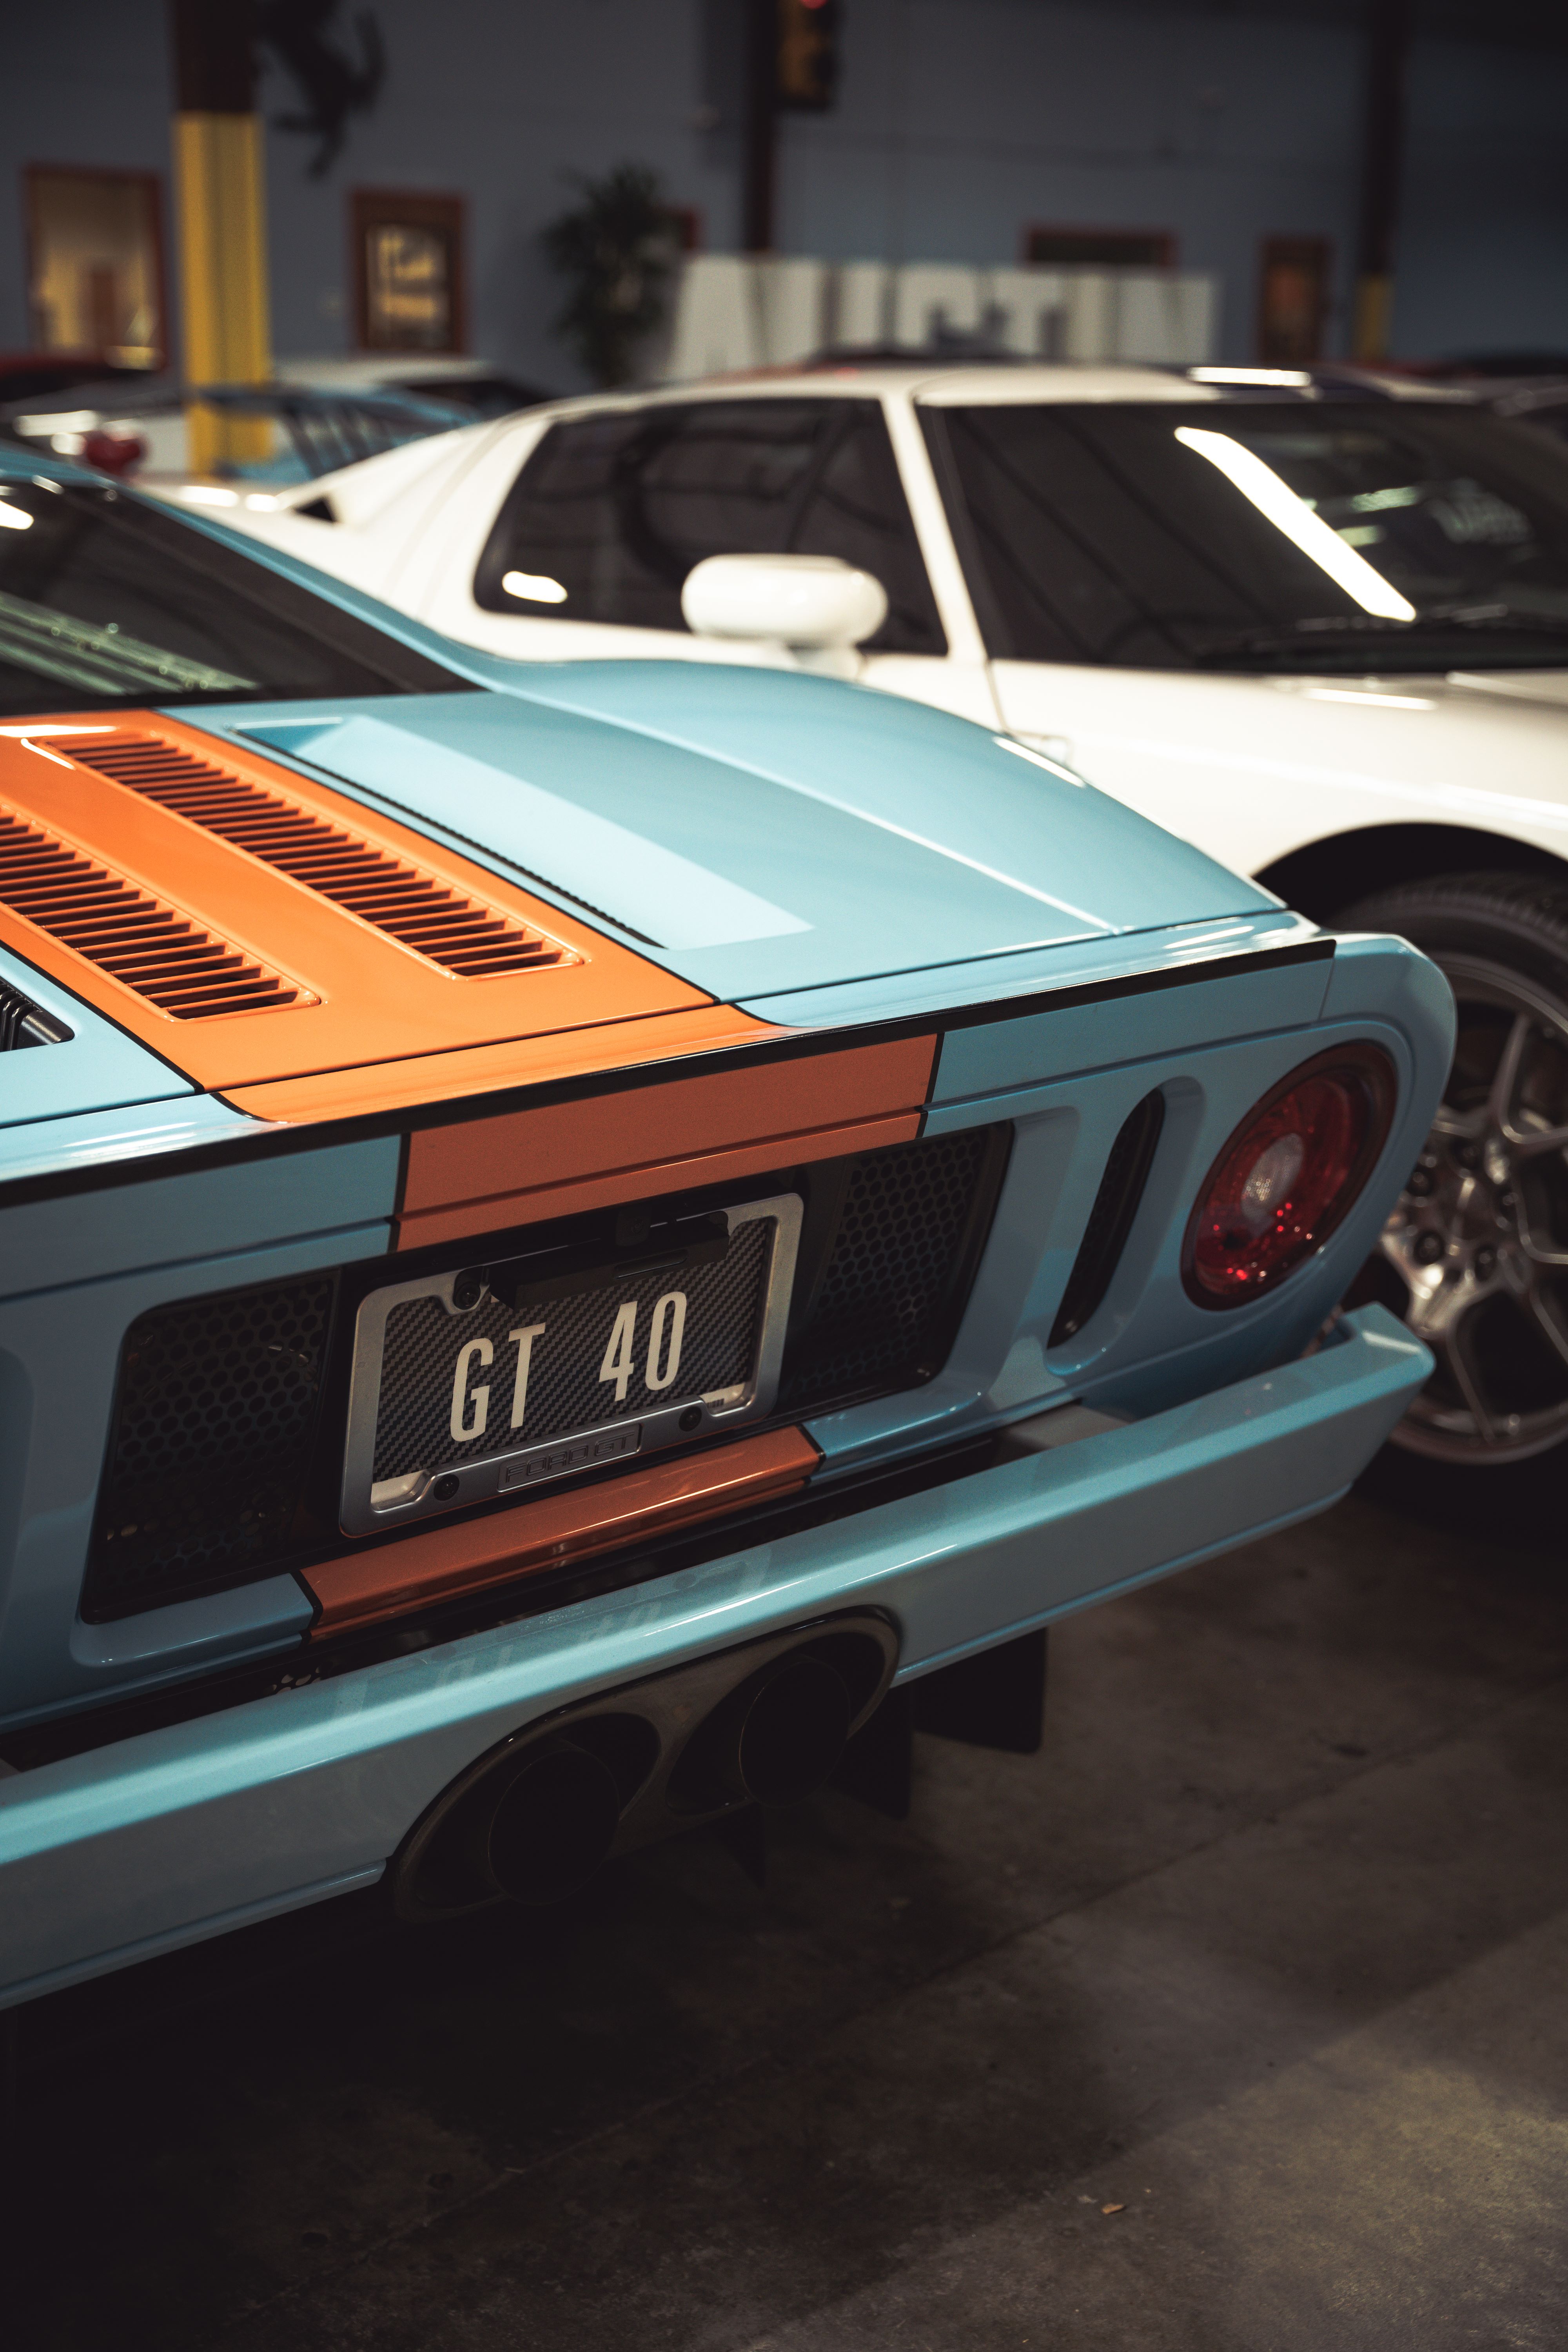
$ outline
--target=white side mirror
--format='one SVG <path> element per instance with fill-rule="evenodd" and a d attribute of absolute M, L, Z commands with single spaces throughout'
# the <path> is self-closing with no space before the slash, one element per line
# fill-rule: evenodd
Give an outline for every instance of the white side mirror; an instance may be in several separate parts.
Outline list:
<path fill-rule="evenodd" d="M 826 651 L 850 648 L 875 634 L 886 618 L 889 600 L 876 578 L 836 557 L 798 554 L 733 554 L 711 556 L 699 562 L 688 575 L 681 593 L 682 614 L 695 635 L 719 638 L 780 641 L 793 648 Z"/>

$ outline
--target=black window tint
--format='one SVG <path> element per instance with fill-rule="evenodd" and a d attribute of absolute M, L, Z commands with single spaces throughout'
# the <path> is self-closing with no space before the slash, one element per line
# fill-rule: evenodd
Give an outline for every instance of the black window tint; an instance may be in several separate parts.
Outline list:
<path fill-rule="evenodd" d="M 559 611 L 563 617 L 682 631 L 681 584 L 699 560 L 719 553 L 794 552 L 837 556 L 876 575 L 889 595 L 889 616 L 867 650 L 941 655 L 946 648 L 880 408 L 870 401 L 745 400 L 663 407 L 556 424 L 527 460 L 500 515 L 478 567 L 474 593 L 482 609 L 507 613 Z M 564 591 L 564 599 L 514 596 L 502 583 L 513 572 Z"/>
<path fill-rule="evenodd" d="M 467 682 L 369 624 L 159 509 L 106 488 L 0 478 L 0 711 L 12 716 L 93 708 L 459 690 Z"/>
<path fill-rule="evenodd" d="M 1220 403 L 1003 405 L 926 410 L 923 420 L 988 645 L 998 657 L 1162 667 L 1213 666 L 1365 667 L 1370 660 L 1426 668 L 1563 663 L 1568 652 L 1568 459 L 1551 443 L 1480 411 L 1455 405 Z M 1360 595 L 1266 514 L 1234 478 L 1238 454 L 1257 482 L 1279 484 L 1364 565 Z"/>

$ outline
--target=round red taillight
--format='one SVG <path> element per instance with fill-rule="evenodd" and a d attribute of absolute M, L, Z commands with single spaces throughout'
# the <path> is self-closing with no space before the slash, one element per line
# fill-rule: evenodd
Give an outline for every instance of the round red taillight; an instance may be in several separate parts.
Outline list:
<path fill-rule="evenodd" d="M 1242 1304 L 1272 1289 L 1325 1241 L 1357 1199 L 1387 1136 L 1396 1093 L 1394 1072 L 1385 1055 L 1368 1044 L 1327 1052 L 1294 1070 L 1260 1102 L 1230 1138 L 1209 1173 L 1188 1227 L 1182 1264 L 1188 1295 L 1209 1308 Z"/>

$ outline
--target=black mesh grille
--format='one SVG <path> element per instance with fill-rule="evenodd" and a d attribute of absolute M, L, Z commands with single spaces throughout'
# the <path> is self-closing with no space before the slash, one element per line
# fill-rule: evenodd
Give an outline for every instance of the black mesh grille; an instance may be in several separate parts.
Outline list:
<path fill-rule="evenodd" d="M 997 1129 L 984 1129 L 913 1142 L 866 1156 L 852 1165 L 832 1248 L 819 1283 L 791 1338 L 778 1402 L 784 1411 L 917 1380 L 939 1369 L 962 1305 L 969 1242 L 975 1241 L 984 1172 L 995 1155 Z"/>
<path fill-rule="evenodd" d="M 83 1615 L 107 1618 L 264 1575 L 294 1547 L 294 1523 L 310 1463 L 336 1279 L 325 1275 L 180 1303 L 144 1314 L 127 1332 L 109 1456 L 83 1596 Z"/>
<path fill-rule="evenodd" d="M 320 1416 L 325 1379 L 337 1276 L 323 1275 L 171 1305 L 144 1314 L 127 1334 L 109 1455 L 83 1596 L 86 1617 L 111 1618 L 270 1575 L 337 1539 L 331 1506 L 342 1467 L 342 1425 L 339 1415 Z M 1011 1129 L 994 1127 L 897 1147 L 777 1180 L 804 1185 L 812 1244 L 802 1251 L 777 1411 L 787 1415 L 914 1383 L 939 1370 L 957 1326 L 1005 1166 Z M 760 1222 L 702 1276 L 752 1300 L 767 1229 Z M 756 1338 L 751 1320 L 733 1331 L 734 1354 L 694 1362 L 693 1380 L 705 1391 L 743 1375 Z M 388 1340 L 418 1355 L 426 1333 L 416 1316 Z M 523 1310 L 494 1308 L 502 1339 Z M 565 1423 L 583 1417 L 570 1396 L 555 1400 Z M 443 1358 L 442 1414 L 450 1411 L 450 1363 Z M 392 1475 L 403 1458 L 392 1449 L 376 1472 Z M 479 1449 L 447 1443 L 444 1454 L 459 1459 Z M 472 1328 L 488 1333 L 482 1308 Z"/>

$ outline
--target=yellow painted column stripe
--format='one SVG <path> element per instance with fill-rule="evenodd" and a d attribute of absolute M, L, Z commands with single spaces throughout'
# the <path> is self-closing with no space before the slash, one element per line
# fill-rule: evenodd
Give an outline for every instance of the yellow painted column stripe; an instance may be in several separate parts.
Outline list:
<path fill-rule="evenodd" d="M 176 115 L 174 131 L 182 278 L 185 377 L 189 384 L 267 382 L 271 373 L 263 163 L 259 120 L 254 114 L 202 112 Z M 203 473 L 222 463 L 265 457 L 272 446 L 271 426 L 266 420 L 226 417 L 197 402 L 187 406 L 192 469 Z"/>

